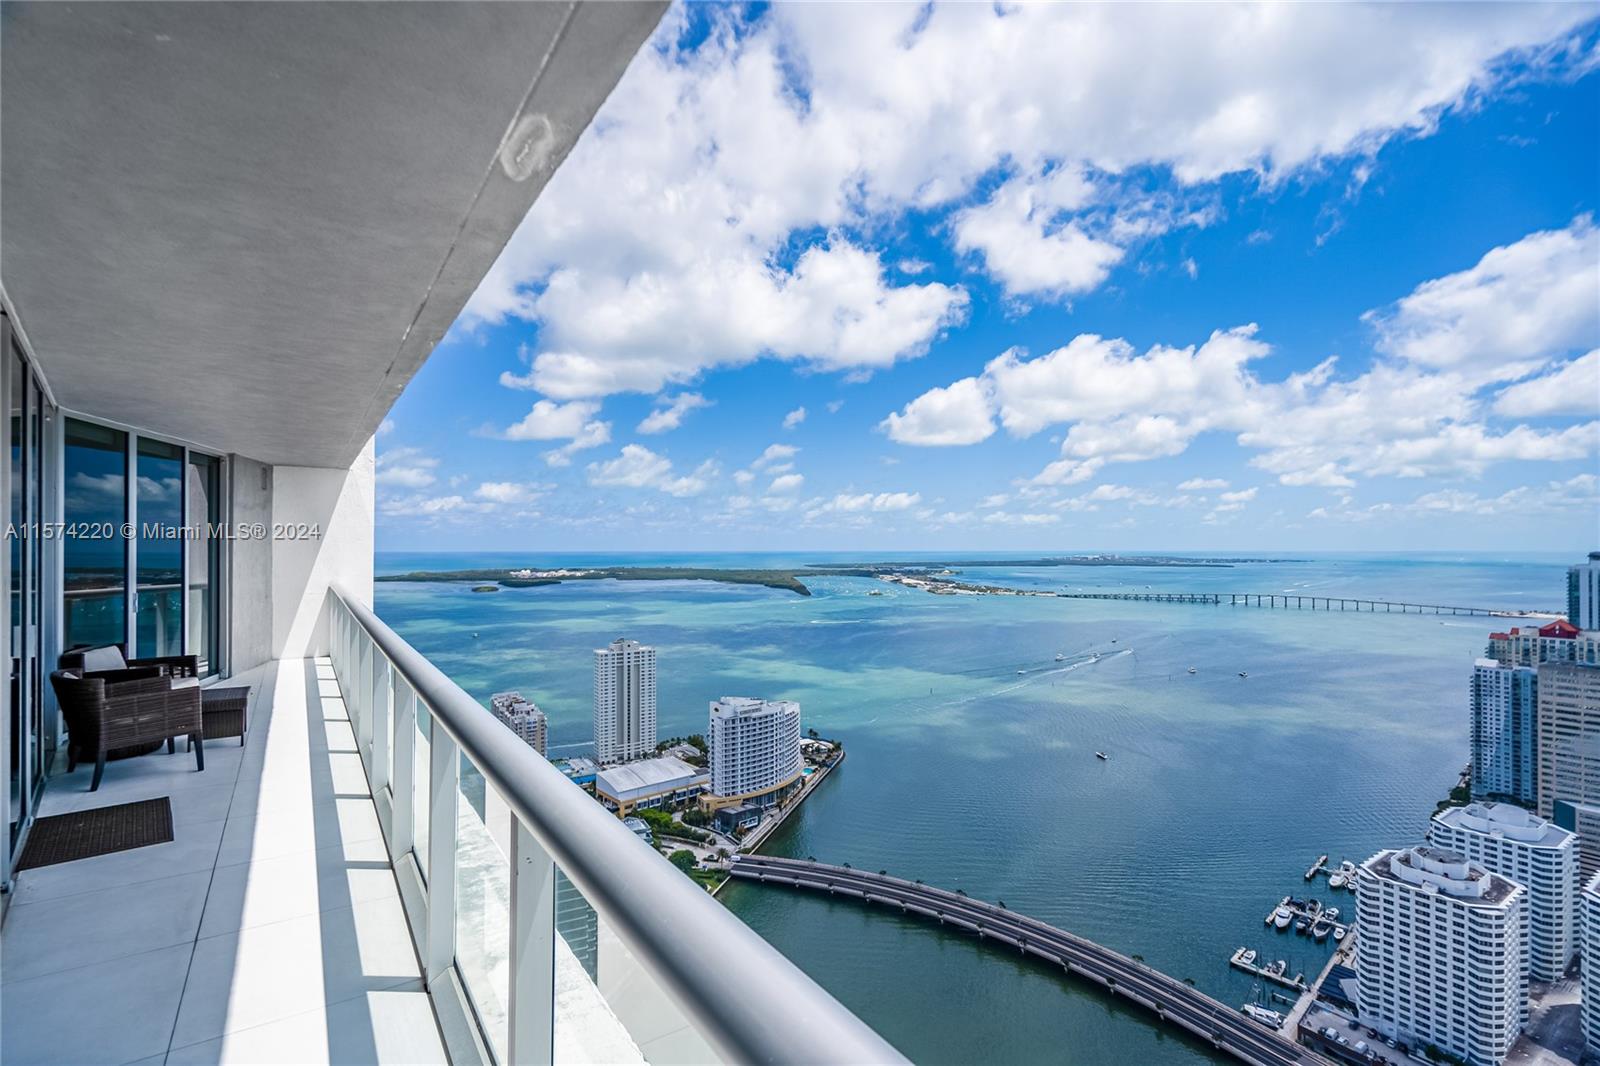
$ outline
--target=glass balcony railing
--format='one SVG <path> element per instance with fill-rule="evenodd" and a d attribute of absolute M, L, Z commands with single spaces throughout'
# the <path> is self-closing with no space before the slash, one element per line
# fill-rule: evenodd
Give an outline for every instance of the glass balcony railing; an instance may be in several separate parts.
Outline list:
<path fill-rule="evenodd" d="M 496 1063 L 577 1062 L 646 1062 L 877 1063 L 905 1061 L 891 1046 L 526 745 L 360 603 L 330 591 L 327 603 L 330 655 L 365 764 L 429 989 L 448 1034 L 451 1012 L 474 1034 L 480 1050 Z"/>

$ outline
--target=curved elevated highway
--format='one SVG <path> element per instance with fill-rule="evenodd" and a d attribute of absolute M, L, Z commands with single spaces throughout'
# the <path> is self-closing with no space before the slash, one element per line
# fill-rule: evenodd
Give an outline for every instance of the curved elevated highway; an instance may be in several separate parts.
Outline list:
<path fill-rule="evenodd" d="M 803 860 L 747 855 L 735 858 L 729 870 L 735 878 L 802 888 L 893 907 L 977 934 L 1035 956 L 1095 982 L 1151 1010 L 1162 1020 L 1178 1026 L 1251 1066 L 1284 1066 L 1329 1063 L 1326 1059 L 1249 1020 L 1243 1014 L 1183 983 L 1096 943 L 984 901 L 894 877 Z"/>

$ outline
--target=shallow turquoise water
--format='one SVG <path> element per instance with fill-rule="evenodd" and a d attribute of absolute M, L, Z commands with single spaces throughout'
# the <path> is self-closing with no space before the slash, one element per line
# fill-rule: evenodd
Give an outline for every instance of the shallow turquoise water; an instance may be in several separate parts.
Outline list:
<path fill-rule="evenodd" d="M 708 583 L 592 582 L 475 595 L 466 586 L 379 584 L 377 612 L 477 698 L 517 687 L 550 713 L 552 754 L 583 752 L 590 735 L 590 650 L 622 634 L 658 646 L 661 735 L 703 731 L 709 700 L 728 693 L 799 699 L 807 726 L 844 740 L 849 758 L 776 837 L 768 850 L 892 872 L 989 898 L 1135 955 L 1233 1004 L 1250 998 L 1253 983 L 1225 965 L 1231 950 L 1245 943 L 1314 973 L 1330 949 L 1264 929 L 1262 918 L 1320 852 L 1353 859 L 1421 838 L 1428 813 L 1465 763 L 1467 674 L 1493 622 L 1481 619 L 1001 597 L 938 597 L 862 579 L 816 578 L 812 596 Z M 723 897 L 731 908 L 914 1059 L 923 1062 L 1209 1062 L 1206 1051 L 1048 969 L 883 911 L 755 886 L 731 885 Z M 1020 587 L 1234 591 L 1374 596 L 1429 603 L 1556 609 L 1564 592 L 1563 559 L 1338 557 L 1210 570 L 981 567 L 966 577 Z M 571 562 L 572 557 L 380 554 L 379 571 Z M 585 562 L 785 566 L 837 556 L 596 557 Z"/>

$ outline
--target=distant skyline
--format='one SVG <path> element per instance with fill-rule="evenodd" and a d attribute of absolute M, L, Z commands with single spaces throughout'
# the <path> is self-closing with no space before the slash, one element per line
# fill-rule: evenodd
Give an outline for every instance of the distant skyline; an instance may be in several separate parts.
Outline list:
<path fill-rule="evenodd" d="M 1594 5 L 1197 7 L 813 5 L 674 7 L 554 178 L 451 332 L 409 386 L 378 435 L 379 550 L 1448 550 L 1584 552 L 1600 546 L 1600 204 L 1600 8 Z"/>

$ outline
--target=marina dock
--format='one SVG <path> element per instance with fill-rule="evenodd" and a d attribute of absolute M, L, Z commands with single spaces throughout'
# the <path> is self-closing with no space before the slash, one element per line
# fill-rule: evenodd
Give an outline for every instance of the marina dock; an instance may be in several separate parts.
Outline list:
<path fill-rule="evenodd" d="M 1308 882 L 1314 879 L 1318 874 L 1326 871 L 1326 864 L 1330 856 L 1326 853 L 1319 856 L 1313 864 L 1309 867 L 1305 873 L 1304 878 Z"/>
<path fill-rule="evenodd" d="M 1304 972 L 1296 973 L 1292 978 L 1275 969 L 1271 963 L 1262 966 L 1244 960 L 1249 949 L 1241 945 L 1229 959 L 1230 966 L 1249 973 L 1259 978 L 1302 993 L 1307 987 Z"/>

